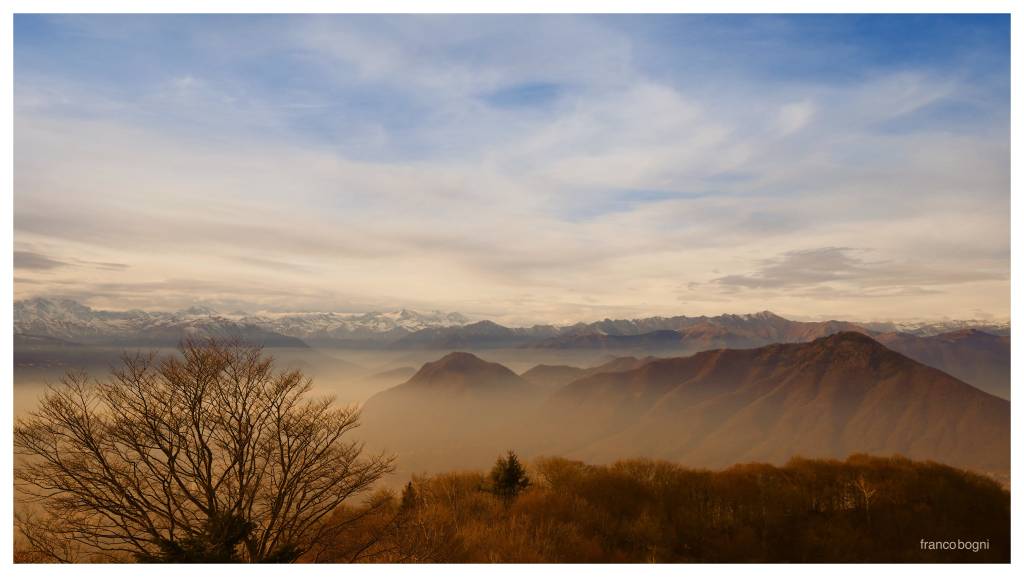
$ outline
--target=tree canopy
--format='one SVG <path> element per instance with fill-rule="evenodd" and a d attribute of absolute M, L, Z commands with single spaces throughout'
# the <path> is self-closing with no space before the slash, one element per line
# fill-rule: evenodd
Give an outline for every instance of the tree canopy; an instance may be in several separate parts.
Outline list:
<path fill-rule="evenodd" d="M 486 489 L 489 475 L 484 472 L 449 473 L 414 478 L 405 498 L 384 495 L 373 512 L 328 546 L 322 559 L 398 562 L 685 562 L 1008 562 L 1010 558 L 1010 494 L 992 479 L 935 463 L 855 455 L 844 461 L 795 459 L 781 467 L 764 464 L 742 464 L 719 471 L 690 469 L 665 461 L 629 460 L 607 465 L 592 465 L 560 458 L 537 459 L 530 464 L 536 480 L 510 504 Z M 959 541 L 975 548 L 930 549 L 927 543 Z M 371 543 L 356 557 L 346 552 L 355 543 Z M 361 511 L 352 510 L 346 518 L 352 518 Z"/>

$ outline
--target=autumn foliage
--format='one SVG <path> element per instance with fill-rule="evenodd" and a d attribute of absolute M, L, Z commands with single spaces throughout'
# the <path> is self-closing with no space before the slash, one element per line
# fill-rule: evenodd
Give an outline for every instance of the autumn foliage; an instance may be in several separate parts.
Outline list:
<path fill-rule="evenodd" d="M 1010 494 L 988 478 L 934 463 L 856 455 L 844 461 L 795 459 L 782 467 L 760 464 L 739 465 L 719 472 L 688 469 L 665 461 L 633 460 L 602 467 L 559 458 L 537 460 L 529 472 L 535 481 L 507 506 L 502 498 L 486 490 L 490 480 L 482 473 L 453 473 L 413 479 L 400 496 L 382 492 L 375 497 L 372 514 L 352 508 L 337 515 L 363 518 L 317 556 L 318 561 L 445 562 L 1003 562 L 1009 561 Z M 976 552 L 921 550 L 920 540 L 988 541 L 989 549 Z M 373 542 L 356 553 L 353 547 Z"/>

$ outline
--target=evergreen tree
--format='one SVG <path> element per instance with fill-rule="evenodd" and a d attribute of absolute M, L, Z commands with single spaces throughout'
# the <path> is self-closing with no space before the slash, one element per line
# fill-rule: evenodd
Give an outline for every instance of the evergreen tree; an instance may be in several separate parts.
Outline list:
<path fill-rule="evenodd" d="M 402 491 L 400 509 L 403 511 L 407 511 L 415 508 L 417 497 L 415 489 L 411 481 L 410 480 Z"/>
<path fill-rule="evenodd" d="M 510 450 L 505 457 L 499 457 L 490 473 L 490 481 L 491 491 L 509 504 L 525 489 L 530 485 L 530 481 L 523 466 L 514 452 Z"/>

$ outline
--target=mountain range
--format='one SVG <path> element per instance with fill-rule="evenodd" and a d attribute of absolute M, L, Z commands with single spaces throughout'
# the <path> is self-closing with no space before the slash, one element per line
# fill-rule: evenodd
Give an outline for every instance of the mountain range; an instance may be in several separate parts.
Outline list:
<path fill-rule="evenodd" d="M 569 370 L 536 367 L 520 375 L 468 353 L 453 353 L 427 364 L 405 383 L 371 397 L 363 407 L 364 436 L 372 446 L 397 452 L 411 472 L 434 467 L 478 467 L 504 449 L 515 447 L 527 455 L 562 455 L 599 463 L 637 456 L 668 459 L 692 466 L 717 467 L 744 461 L 782 462 L 795 455 L 836 458 L 859 452 L 906 455 L 999 474 L 1009 473 L 1009 402 L 979 390 L 943 372 L 910 359 L 862 333 L 845 331 L 804 343 L 776 344 L 750 349 L 722 349 L 673 358 L 628 359 L 603 369 L 585 370 L 564 386 L 536 378 L 540 373 L 570 379 Z"/>
<path fill-rule="evenodd" d="M 173 346 L 186 337 L 234 337 L 268 346 L 285 347 L 307 347 L 305 343 L 296 337 L 285 335 L 255 324 L 238 321 L 219 315 L 214 311 L 196 307 L 176 312 L 150 312 L 138 310 L 120 311 L 98 311 L 71 300 L 52 300 L 38 298 L 14 302 L 14 331 L 16 335 L 51 338 L 73 343 L 130 346 Z"/>
<path fill-rule="evenodd" d="M 137 344 L 174 346 L 183 336 L 237 336 L 269 346 L 288 347 L 304 347 L 310 344 L 355 344 L 364 341 L 387 343 L 429 327 L 450 326 L 469 323 L 468 319 L 457 313 L 422 313 L 406 310 L 378 313 L 300 313 L 251 315 L 244 312 L 221 313 L 207 307 L 194 307 L 172 312 L 154 312 L 138 310 L 120 311 L 96 310 L 69 299 L 34 298 L 14 302 L 14 333 L 19 334 L 52 338 L 87 344 Z"/>
<path fill-rule="evenodd" d="M 408 310 L 360 313 L 312 312 L 251 314 L 240 311 L 224 313 L 199 305 L 171 312 L 97 310 L 69 299 L 32 298 L 14 302 L 14 332 L 80 342 L 95 340 L 126 340 L 175 327 L 216 332 L 217 327 L 253 327 L 263 332 L 302 340 L 307 344 L 345 346 L 375 346 L 404 349 L 490 348 L 516 346 L 551 348 L 571 348 L 576 340 L 583 346 L 601 346 L 599 337 L 636 337 L 674 330 L 690 340 L 722 345 L 804 341 L 844 330 L 856 330 L 872 334 L 897 332 L 921 337 L 967 329 L 974 329 L 1000 336 L 1009 335 L 1009 324 L 975 320 L 913 323 L 857 323 L 842 321 L 804 322 L 786 319 L 769 311 L 750 314 L 687 317 L 683 316 L 611 320 L 556 326 L 507 327 L 489 320 L 473 321 L 461 313 L 434 311 L 425 313 Z M 630 339 L 622 339 L 623 346 L 630 346 Z"/>
<path fill-rule="evenodd" d="M 400 311 L 363 313 L 279 313 L 254 315 L 242 312 L 223 314 L 206 307 L 191 307 L 177 312 L 119 311 L 96 310 L 71 300 L 36 298 L 14 302 L 15 349 L 41 348 L 82 344 L 114 346 L 174 346 L 184 337 L 235 337 L 273 347 L 303 348 L 309 345 L 332 348 L 425 351 L 516 349 L 552 352 L 569 350 L 641 355 L 675 356 L 722 348 L 753 348 L 771 344 L 807 342 L 843 331 L 861 332 L 914 359 L 944 371 L 986 391 L 1009 399 L 1010 373 L 1009 325 L 976 321 L 954 321 L 914 325 L 887 323 L 858 323 L 834 320 L 815 322 L 793 321 L 767 311 L 752 314 L 687 317 L 683 316 L 601 321 L 560 326 L 507 327 L 489 320 L 473 321 L 460 313 Z M 931 331 L 944 328 L 955 330 L 936 334 Z"/>
<path fill-rule="evenodd" d="M 652 457 L 711 467 L 752 460 L 780 462 L 797 453 L 809 457 L 845 457 L 848 453 L 901 454 L 1003 475 L 1009 472 L 1010 327 L 969 321 L 910 326 L 875 323 L 793 321 L 767 311 L 755 314 L 610 320 L 562 326 L 505 327 L 492 321 L 474 321 L 457 313 L 403 311 L 370 313 L 223 314 L 203 306 L 170 312 L 96 310 L 71 300 L 30 299 L 14 303 L 15 361 L 27 354 L 26 366 L 43 366 L 53 350 L 70 366 L 103 347 L 174 345 L 184 336 L 231 336 L 296 351 L 292 363 L 309 362 L 307 343 L 322 347 L 379 348 L 400 355 L 381 372 L 360 378 L 361 388 L 376 393 L 363 404 L 363 434 L 370 446 L 397 452 L 409 472 L 485 466 L 499 452 L 513 447 L 527 455 L 561 455 L 599 462 L 634 456 Z M 479 358 L 501 349 L 512 359 L 554 359 L 563 364 L 538 364 L 519 374 L 501 364 Z M 436 350 L 445 353 L 417 369 L 410 367 Z M 591 366 L 575 366 L 566 359 L 592 359 L 606 357 Z M 332 366 L 346 362 L 331 356 Z"/>

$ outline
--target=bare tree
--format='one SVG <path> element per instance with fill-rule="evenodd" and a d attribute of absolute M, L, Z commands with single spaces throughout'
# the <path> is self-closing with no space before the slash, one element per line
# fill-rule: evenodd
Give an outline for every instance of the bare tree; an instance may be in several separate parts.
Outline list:
<path fill-rule="evenodd" d="M 180 356 L 160 357 L 154 353 L 125 355 L 106 381 L 92 381 L 86 374 L 71 372 L 45 394 L 37 411 L 16 423 L 13 443 L 21 461 L 16 469 L 16 485 L 21 495 L 34 505 L 35 515 L 19 515 L 19 528 L 34 553 L 60 562 L 87 557 L 152 561 L 293 561 L 340 529 L 331 524 L 331 512 L 392 470 L 392 460 L 382 455 L 364 456 L 362 444 L 350 441 L 348 433 L 358 426 L 358 410 L 334 407 L 332 399 L 310 398 L 311 380 L 299 371 L 275 371 L 272 359 L 255 346 L 210 340 L 183 342 Z"/>
<path fill-rule="evenodd" d="M 864 506 L 866 521 L 870 527 L 871 521 L 870 507 L 873 498 L 878 491 L 865 477 L 861 472 L 853 482 L 854 487 L 860 495 Z"/>

